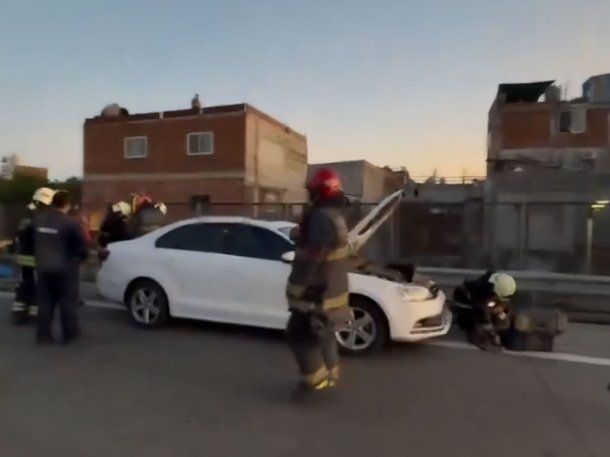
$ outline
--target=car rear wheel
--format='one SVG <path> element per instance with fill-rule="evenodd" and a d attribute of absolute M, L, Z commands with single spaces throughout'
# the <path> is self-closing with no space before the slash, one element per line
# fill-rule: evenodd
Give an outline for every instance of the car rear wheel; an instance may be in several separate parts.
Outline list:
<path fill-rule="evenodd" d="M 145 328 L 156 328 L 165 324 L 169 318 L 169 309 L 167 296 L 163 288 L 153 281 L 149 280 L 142 280 L 133 284 L 126 295 L 126 303 L 132 319 L 136 325 Z"/>
<path fill-rule="evenodd" d="M 354 325 L 348 330 L 336 332 L 336 337 L 340 347 L 345 353 L 356 355 L 366 355 L 377 351 L 384 347 L 389 339 L 389 333 L 387 321 L 381 309 L 373 302 L 362 297 L 351 297 L 350 303 L 354 316 Z"/>

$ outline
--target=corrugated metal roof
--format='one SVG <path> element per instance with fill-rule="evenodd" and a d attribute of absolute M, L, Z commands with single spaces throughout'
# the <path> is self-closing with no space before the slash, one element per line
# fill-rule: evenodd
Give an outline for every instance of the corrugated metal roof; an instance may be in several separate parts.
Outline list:
<path fill-rule="evenodd" d="M 548 81 L 525 83 L 508 83 L 500 84 L 498 88 L 498 95 L 505 95 L 505 103 L 518 103 L 520 102 L 533 103 L 537 102 L 541 95 L 544 94 L 547 88 L 554 83 L 554 79 Z"/>

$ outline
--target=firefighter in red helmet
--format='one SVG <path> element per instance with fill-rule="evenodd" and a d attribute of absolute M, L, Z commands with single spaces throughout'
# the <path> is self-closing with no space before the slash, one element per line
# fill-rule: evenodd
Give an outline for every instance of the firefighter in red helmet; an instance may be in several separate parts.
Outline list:
<path fill-rule="evenodd" d="M 302 376 L 299 391 L 318 392 L 335 385 L 339 376 L 339 356 L 335 332 L 352 324 L 353 317 L 349 307 L 348 272 L 348 233 L 345 217 L 347 202 L 339 177 L 333 170 L 320 169 L 311 177 L 306 186 L 311 206 L 305 213 L 295 235 L 295 255 L 286 290 L 290 316 L 287 328 L 288 339 Z"/>

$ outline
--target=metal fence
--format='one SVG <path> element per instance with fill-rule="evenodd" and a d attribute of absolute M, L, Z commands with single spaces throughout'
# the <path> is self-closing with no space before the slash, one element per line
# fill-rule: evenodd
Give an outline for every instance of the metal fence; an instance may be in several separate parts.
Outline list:
<path fill-rule="evenodd" d="M 486 269 L 537 270 L 569 273 L 610 274 L 610 210 L 592 212 L 589 204 L 565 202 L 556 203 L 542 202 L 488 204 L 479 199 L 460 203 L 404 202 L 394 214 L 364 248 L 362 254 L 369 259 L 384 262 L 399 260 L 412 262 L 423 266 Z M 168 207 L 171 221 L 199 215 L 226 215 L 298 222 L 305 205 L 299 203 L 263 204 L 210 204 L 196 211 L 186 203 L 170 203 Z M 361 203 L 350 206 L 348 221 L 352 226 L 376 205 Z"/>
<path fill-rule="evenodd" d="M 534 270 L 568 273 L 610 275 L 610 209 L 592 210 L 589 204 L 567 202 L 485 203 L 479 198 L 460 203 L 434 203 L 418 201 L 404 202 L 364 248 L 362 254 L 369 259 L 384 262 L 399 260 L 409 261 L 422 266 L 456 268 Z M 257 204 L 223 203 L 210 204 L 194 209 L 188 202 L 168 203 L 169 222 L 201 215 L 227 215 L 298 222 L 303 212 L 304 203 Z M 5 238 L 12 238 L 25 208 L 0 206 L 0 226 Z M 349 225 L 353 225 L 368 213 L 376 204 L 352 204 L 348 216 Z"/>

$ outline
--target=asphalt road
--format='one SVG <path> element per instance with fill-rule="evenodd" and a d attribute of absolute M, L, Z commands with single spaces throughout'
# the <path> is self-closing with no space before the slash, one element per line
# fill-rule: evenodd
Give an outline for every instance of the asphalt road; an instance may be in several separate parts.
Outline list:
<path fill-rule="evenodd" d="M 608 365 L 539 359 L 427 345 L 395 345 L 375 357 L 364 359 L 344 358 L 344 378 L 339 390 L 313 404 L 296 403 L 290 398 L 297 374 L 281 333 L 181 321 L 159 332 L 134 329 L 123 311 L 87 307 L 81 313 L 86 336 L 74 346 L 35 347 L 32 328 L 11 328 L 7 318 L 8 298 L 0 298 L 0 457 L 58 456 L 144 456 L 148 457 L 209 456 L 357 456 L 572 457 L 608 457 L 610 446 L 610 359 Z M 570 348 L 601 357 L 610 345 L 610 328 L 581 328 L 567 339 Z"/>

